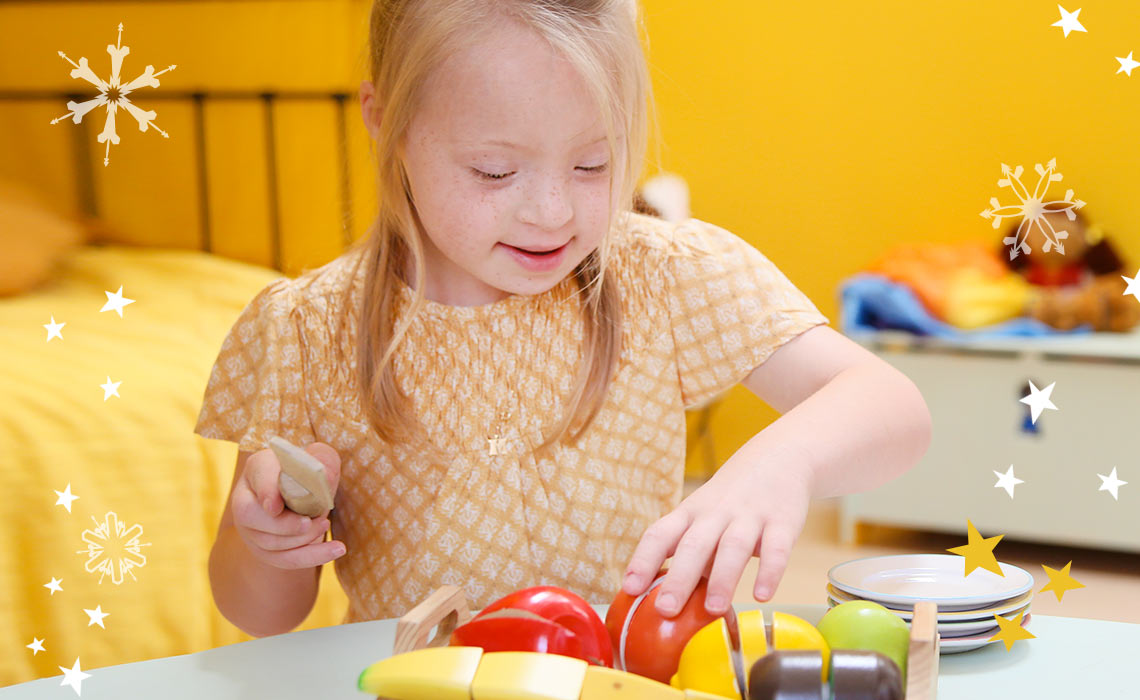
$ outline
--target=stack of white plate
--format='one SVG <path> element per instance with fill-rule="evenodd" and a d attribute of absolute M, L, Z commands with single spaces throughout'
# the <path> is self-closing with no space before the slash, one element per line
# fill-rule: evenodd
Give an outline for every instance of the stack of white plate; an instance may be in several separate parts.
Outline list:
<path fill-rule="evenodd" d="M 915 603 L 928 600 L 937 604 L 941 653 L 956 653 L 976 649 L 991 643 L 991 638 L 1000 631 L 996 614 L 1011 620 L 1023 612 L 1022 626 L 1026 627 L 1031 617 L 1028 612 L 1033 594 L 1034 580 L 1028 572 L 1016 566 L 999 562 L 1003 577 L 985 569 L 976 569 L 965 577 L 964 557 L 950 554 L 919 554 L 915 555 L 895 555 L 854 560 L 833 567 L 828 574 L 829 607 L 853 600 L 873 601 L 889 608 L 909 624 Z"/>

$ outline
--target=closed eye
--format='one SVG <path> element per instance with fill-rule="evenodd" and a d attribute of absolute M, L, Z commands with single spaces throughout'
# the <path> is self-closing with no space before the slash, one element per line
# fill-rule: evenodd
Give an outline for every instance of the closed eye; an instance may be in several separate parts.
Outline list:
<path fill-rule="evenodd" d="M 501 180 L 514 173 L 512 172 L 500 174 L 493 174 L 484 172 L 474 168 L 472 168 L 473 172 L 474 172 L 480 177 L 484 179 L 493 180 Z"/>
<path fill-rule="evenodd" d="M 481 178 L 493 181 L 500 181 L 514 174 L 514 171 L 503 173 L 487 173 L 477 169 L 471 168 Z M 590 167 L 580 166 L 576 169 L 593 174 L 598 174 L 604 172 L 608 169 L 608 162 L 600 165 Z"/>

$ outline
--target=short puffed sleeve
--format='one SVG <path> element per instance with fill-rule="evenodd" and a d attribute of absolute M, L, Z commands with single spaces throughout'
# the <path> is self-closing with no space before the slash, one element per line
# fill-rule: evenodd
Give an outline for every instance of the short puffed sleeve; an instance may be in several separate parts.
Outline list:
<path fill-rule="evenodd" d="M 241 313 L 223 342 L 207 383 L 199 416 L 194 432 L 204 437 L 239 443 L 239 450 L 252 452 L 266 448 L 270 437 L 277 435 L 299 446 L 305 446 L 315 441 L 307 404 L 303 345 L 305 331 L 289 280 L 283 278 L 273 282 L 256 295 Z"/>
<path fill-rule="evenodd" d="M 745 378 L 779 347 L 812 327 L 829 322 L 826 316 L 760 251 L 732 232 L 700 220 L 693 219 L 659 230 L 665 255 L 663 292 L 666 296 L 683 402 L 686 408 L 700 407 Z"/>

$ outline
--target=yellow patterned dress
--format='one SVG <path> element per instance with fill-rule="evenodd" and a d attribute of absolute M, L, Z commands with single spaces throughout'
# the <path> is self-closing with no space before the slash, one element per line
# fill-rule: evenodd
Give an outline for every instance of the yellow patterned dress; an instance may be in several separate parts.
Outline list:
<path fill-rule="evenodd" d="M 360 294 L 363 272 L 351 276 L 352 253 L 297 278 L 274 281 L 249 303 L 226 338 L 209 380 L 195 432 L 204 437 L 236 442 L 243 451 L 260 451 L 274 434 L 303 446 L 319 440 L 335 447 L 343 461 L 332 519 L 332 535 L 346 544 L 347 552 L 334 565 L 350 603 L 345 622 L 400 616 L 442 584 L 459 585 L 475 610 L 514 590 L 537 584 L 561 585 L 596 603 L 609 603 L 643 530 L 680 502 L 685 458 L 685 409 L 701 405 L 742 380 L 780 345 L 828 319 L 760 252 L 730 231 L 695 219 L 678 224 L 632 213 L 614 232 L 610 271 L 620 283 L 624 324 L 620 362 L 599 416 L 580 440 L 536 460 L 534 448 L 562 415 L 580 354 L 583 334 L 572 277 L 539 296 L 514 295 L 484 306 L 454 307 L 429 301 L 396 354 L 396 377 L 436 445 L 452 455 L 448 463 L 435 463 L 415 444 L 387 445 L 370 431 L 347 372 L 335 372 L 331 361 L 340 291 L 350 284 Z M 397 314 L 410 307 L 413 291 L 401 284 Z M 505 411 L 496 451 L 487 449 Z"/>

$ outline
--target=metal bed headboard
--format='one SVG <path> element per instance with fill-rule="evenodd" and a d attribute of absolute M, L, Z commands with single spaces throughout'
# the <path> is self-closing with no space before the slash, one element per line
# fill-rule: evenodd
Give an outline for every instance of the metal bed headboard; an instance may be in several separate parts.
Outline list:
<path fill-rule="evenodd" d="M 201 251 L 214 252 L 210 224 L 210 202 L 207 178 L 208 169 L 206 146 L 205 106 L 207 101 L 257 101 L 261 102 L 265 128 L 264 149 L 268 180 L 268 209 L 271 238 L 271 258 L 273 268 L 279 271 L 283 269 L 276 153 L 274 145 L 276 136 L 274 106 L 279 101 L 331 101 L 335 107 L 340 179 L 340 206 L 342 217 L 341 248 L 346 249 L 352 242 L 351 232 L 345 223 L 351 219 L 352 202 L 347 137 L 347 102 L 357 94 L 346 92 L 294 91 L 259 91 L 223 90 L 191 91 L 165 90 L 147 93 L 146 101 L 192 102 L 200 221 L 199 241 Z M 71 146 L 76 166 L 76 194 L 82 212 L 92 217 L 99 216 L 93 181 L 94 162 L 92 155 L 96 142 L 89 118 L 71 126 L 72 142 Z M 0 90 L 0 103 L 58 100 L 62 106 L 69 100 L 80 102 L 94 98 L 96 94 L 65 91 Z"/>

